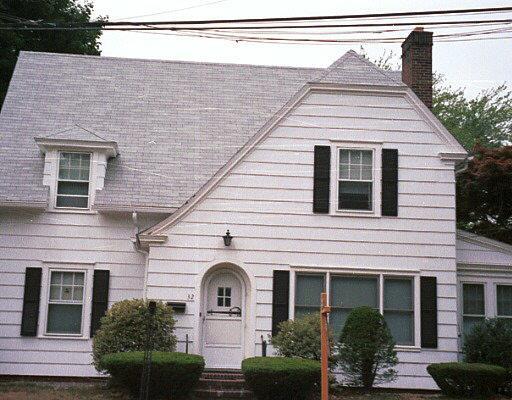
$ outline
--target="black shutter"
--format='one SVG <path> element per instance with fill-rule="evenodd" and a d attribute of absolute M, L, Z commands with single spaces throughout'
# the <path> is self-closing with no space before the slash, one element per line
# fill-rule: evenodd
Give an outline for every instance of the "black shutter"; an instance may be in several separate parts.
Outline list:
<path fill-rule="evenodd" d="M 421 286 L 421 343 L 421 347 L 426 348 L 437 348 L 438 344 L 437 301 L 437 290 L 436 277 L 420 277 Z"/>
<path fill-rule="evenodd" d="M 273 273 L 273 290 L 272 313 L 272 336 L 276 335 L 279 331 L 279 324 L 284 321 L 287 321 L 289 317 L 289 271 L 283 271 L 275 270 Z"/>
<path fill-rule="evenodd" d="M 91 315 L 90 336 L 92 337 L 96 331 L 100 326 L 101 319 L 106 313 L 108 306 L 109 278 L 109 270 L 94 270 L 93 286 L 92 307 Z"/>
<path fill-rule="evenodd" d="M 36 336 L 37 332 L 39 312 L 41 285 L 41 281 L 42 269 L 30 267 L 26 268 L 23 304 L 21 330 L 21 336 Z"/>
<path fill-rule="evenodd" d="M 330 176 L 330 165 L 331 151 L 330 146 L 314 146 L 314 175 L 313 198 L 313 213 L 329 213 Z"/>
<path fill-rule="evenodd" d="M 383 149 L 382 152 L 382 216 L 398 216 L 398 150 L 394 149 Z"/>

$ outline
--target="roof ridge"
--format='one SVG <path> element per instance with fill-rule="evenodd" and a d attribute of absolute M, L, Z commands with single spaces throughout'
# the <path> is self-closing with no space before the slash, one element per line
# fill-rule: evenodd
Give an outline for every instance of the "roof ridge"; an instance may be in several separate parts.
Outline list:
<path fill-rule="evenodd" d="M 328 67 L 304 67 L 294 66 L 272 65 L 249 64 L 239 63 L 224 63 L 218 62 L 196 61 L 161 59 L 140 58 L 134 57 L 118 57 L 112 56 L 90 55 L 81 54 L 59 53 L 36 51 L 20 51 L 20 56 L 28 54 L 31 55 L 47 55 L 59 57 L 82 58 L 101 60 L 108 60 L 131 61 L 145 62 L 169 64 L 184 64 L 207 65 L 227 66 L 238 67 L 264 68 L 273 69 L 301 70 L 310 71 L 323 71 Z"/>

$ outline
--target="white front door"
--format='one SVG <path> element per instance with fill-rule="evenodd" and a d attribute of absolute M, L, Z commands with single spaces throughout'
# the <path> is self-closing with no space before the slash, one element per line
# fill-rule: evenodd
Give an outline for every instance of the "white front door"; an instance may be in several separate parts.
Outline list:
<path fill-rule="evenodd" d="M 202 352 L 205 359 L 207 368 L 240 369 L 243 358 L 243 335 L 245 314 L 244 309 L 244 288 L 240 279 L 233 273 L 227 270 L 223 270 L 216 273 L 206 282 L 204 308 L 202 312 L 203 328 L 203 341 Z"/>

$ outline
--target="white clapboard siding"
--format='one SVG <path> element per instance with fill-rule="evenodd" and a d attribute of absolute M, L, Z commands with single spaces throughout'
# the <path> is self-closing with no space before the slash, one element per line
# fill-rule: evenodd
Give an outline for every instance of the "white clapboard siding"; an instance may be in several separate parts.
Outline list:
<path fill-rule="evenodd" d="M 93 264 L 94 269 L 108 269 L 110 274 L 109 306 L 119 300 L 143 297 L 144 265 L 144 256 L 134 249 L 133 240 L 136 230 L 129 215 L 119 216 L 108 216 L 93 214 L 14 212 L 0 212 L 0 369 L 3 374 L 23 375 L 76 376 L 98 376 L 91 362 L 91 341 L 88 336 L 84 339 L 72 339 L 36 337 L 20 337 L 25 273 L 26 267 L 57 267 L 72 264 L 87 266 Z M 41 292 L 41 308 L 46 301 L 46 281 Z"/>
<path fill-rule="evenodd" d="M 196 291 L 207 268 L 225 260 L 240 265 L 251 280 L 250 326 L 254 326 L 249 345 L 255 355 L 261 354 L 261 336 L 268 339 L 272 323 L 272 274 L 275 269 L 328 270 L 332 273 L 363 271 L 398 271 L 437 277 L 438 293 L 439 347 L 434 350 L 400 351 L 399 380 L 391 386 L 398 387 L 431 389 L 437 387 L 425 370 L 428 364 L 437 361 L 453 361 L 457 359 L 457 292 L 455 230 L 455 178 L 453 164 L 441 161 L 439 153 L 450 149 L 405 99 L 392 96 L 321 94 L 316 93 L 309 96 L 250 153 L 187 215 L 166 231 L 167 240 L 164 244 L 151 247 L 148 264 L 148 297 L 187 302 L 187 313 L 178 318 L 177 326 L 185 332 L 195 332 L 201 294 Z M 314 215 L 312 211 L 314 146 L 342 140 L 381 142 L 383 148 L 399 149 L 399 217 L 368 218 L 338 215 Z M 222 237 L 228 228 L 234 237 L 231 248 L 224 248 Z"/>
<path fill-rule="evenodd" d="M 466 240 L 462 237 L 458 237 L 456 246 L 457 252 L 457 262 L 461 264 L 492 265 L 503 265 L 512 267 L 512 251 L 508 250 L 503 250 L 499 248 L 480 243 L 470 240 Z"/>

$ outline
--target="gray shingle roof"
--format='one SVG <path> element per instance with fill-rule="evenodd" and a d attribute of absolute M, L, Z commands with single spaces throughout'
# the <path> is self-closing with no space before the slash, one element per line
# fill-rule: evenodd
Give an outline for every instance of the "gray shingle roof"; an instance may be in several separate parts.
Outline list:
<path fill-rule="evenodd" d="M 43 158 L 33 138 L 62 134 L 88 136 L 81 130 L 68 128 L 78 125 L 108 141 L 117 141 L 120 154 L 109 161 L 104 189 L 96 195 L 96 207 L 106 209 L 174 209 L 186 202 L 221 167 L 307 82 L 320 81 L 325 82 L 399 85 L 396 80 L 353 53 L 348 53 L 327 69 L 299 68 L 145 60 L 27 52 L 21 52 L 0 117 L 0 203 L 47 202 L 48 190 L 42 186 Z"/>

